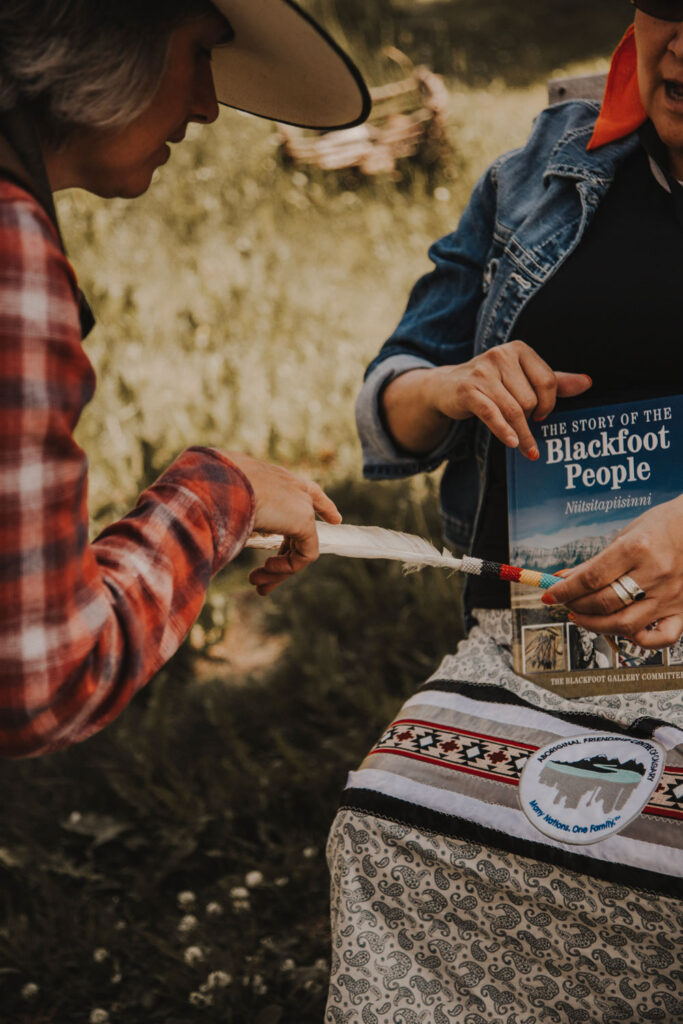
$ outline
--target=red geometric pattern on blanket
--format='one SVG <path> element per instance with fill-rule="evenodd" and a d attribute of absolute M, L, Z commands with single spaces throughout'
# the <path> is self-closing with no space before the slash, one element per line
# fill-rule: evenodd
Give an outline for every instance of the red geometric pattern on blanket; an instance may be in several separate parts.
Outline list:
<path fill-rule="evenodd" d="M 493 781 L 517 785 L 527 758 L 540 747 L 484 733 L 476 732 L 418 719 L 401 719 L 392 723 L 368 755 L 387 753 L 425 762 Z M 660 783 L 642 812 L 683 821 L 683 768 L 665 767 Z"/>

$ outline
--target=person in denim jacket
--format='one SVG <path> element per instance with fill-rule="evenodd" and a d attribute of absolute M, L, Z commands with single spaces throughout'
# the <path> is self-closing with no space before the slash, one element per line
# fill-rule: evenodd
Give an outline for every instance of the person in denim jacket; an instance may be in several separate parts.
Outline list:
<path fill-rule="evenodd" d="M 481 520 L 492 436 L 533 459 L 539 457 L 526 418 L 542 419 L 554 408 L 556 399 L 577 396 L 591 388 L 592 367 L 576 361 L 575 346 L 549 345 L 561 364 L 552 366 L 533 351 L 519 332 L 521 316 L 544 286 L 581 245 L 624 163 L 645 147 L 663 189 L 673 190 L 675 210 L 683 210 L 678 179 L 683 179 L 683 103 L 678 91 L 683 79 L 683 55 L 678 20 L 653 16 L 640 9 L 617 54 L 617 71 L 623 76 L 631 58 L 635 83 L 635 44 L 638 40 L 640 90 L 624 94 L 612 71 L 613 97 L 596 130 L 596 104 L 584 100 L 559 104 L 542 112 L 525 147 L 500 157 L 477 184 L 456 231 L 435 243 L 429 251 L 436 268 L 415 285 L 404 317 L 369 368 L 356 410 L 367 478 L 380 479 L 433 470 L 447 459 L 442 485 L 442 506 L 445 540 L 470 552 Z M 546 603 L 566 603 L 587 629 L 633 636 L 643 647 L 664 647 L 683 633 L 683 506 L 677 501 L 652 510 L 625 530 L 623 538 L 551 591 Z M 614 376 L 589 392 L 591 405 L 605 398 L 647 394 L 632 362 L 627 376 Z M 646 593 L 648 599 L 626 608 L 609 584 L 628 573 Z M 620 302 L 619 282 L 607 283 L 604 302 Z M 671 349 L 663 346 L 661 358 L 667 362 L 665 391 L 671 389 Z M 657 13 L 677 16 L 677 3 L 658 4 Z M 626 132 L 611 125 L 615 110 L 626 117 Z M 630 355 L 617 343 L 613 362 Z M 647 131 L 634 132 L 647 117 Z M 653 307 L 662 308 L 657 294 L 652 295 Z M 651 393 L 659 382 L 648 381 Z M 570 367 L 579 373 L 558 372 Z"/>
<path fill-rule="evenodd" d="M 467 577 L 468 634 L 401 709 L 349 780 L 327 842 L 332 894 L 332 961 L 326 1023 L 345 1024 L 464 1020 L 471 1023 L 683 1019 L 679 985 L 683 944 L 681 808 L 645 808 L 618 834 L 581 846 L 554 839 L 526 817 L 519 795 L 526 761 L 559 736 L 572 742 L 649 737 L 662 747 L 668 782 L 683 776 L 683 694 L 680 690 L 622 693 L 567 699 L 514 673 L 509 595 L 501 582 Z M 636 18 L 613 57 L 603 104 L 567 101 L 541 113 L 525 146 L 498 159 L 478 183 L 456 230 L 431 246 L 434 270 L 416 283 L 400 324 L 369 368 L 356 410 L 367 478 L 384 479 L 433 470 L 446 460 L 441 489 L 444 530 L 448 542 L 490 560 L 507 562 L 506 445 L 538 459 L 527 418 L 543 419 L 559 401 L 598 405 L 676 390 L 683 370 L 680 336 L 683 203 L 683 3 L 678 0 L 637 0 Z M 648 510 L 602 552 L 548 591 L 545 598 L 569 603 L 578 626 L 592 633 L 630 633 L 642 647 L 666 646 L 683 631 L 683 514 L 679 499 Z M 609 584 L 630 574 L 646 597 L 627 605 Z M 664 799 L 669 788 L 655 784 L 646 800 Z"/>
<path fill-rule="evenodd" d="M 428 252 L 436 268 L 414 286 L 404 318 L 369 367 L 357 404 L 357 424 L 363 450 L 365 477 L 387 479 L 431 471 L 448 459 L 442 485 L 442 508 L 445 539 L 457 547 L 470 549 L 476 529 L 492 432 L 505 444 L 524 446 L 531 456 L 535 445 L 525 419 L 531 410 L 539 419 L 553 408 L 556 394 L 579 393 L 591 385 L 582 374 L 556 374 L 512 333 L 519 311 L 581 239 L 591 215 L 606 192 L 621 161 L 639 145 L 633 137 L 590 155 L 585 149 L 595 126 L 596 103 L 581 101 L 560 104 L 541 113 L 525 148 L 500 157 L 478 182 L 456 231 L 433 244 Z M 507 372 L 517 377 L 506 394 L 494 395 L 498 383 Z M 509 404 L 508 422 L 503 411 L 505 399 Z"/>

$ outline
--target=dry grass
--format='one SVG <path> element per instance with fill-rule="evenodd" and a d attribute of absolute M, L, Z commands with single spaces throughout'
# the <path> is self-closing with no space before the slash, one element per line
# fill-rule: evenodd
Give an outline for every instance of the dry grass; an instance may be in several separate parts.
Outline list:
<path fill-rule="evenodd" d="M 400 317 L 412 282 L 430 266 L 425 253 L 430 241 L 453 228 L 475 180 L 495 155 L 524 141 L 532 119 L 545 103 L 545 85 L 511 91 L 494 82 L 488 90 L 454 88 L 452 106 L 453 163 L 438 179 L 423 169 L 405 168 L 403 182 L 381 181 L 352 188 L 325 176 L 313 177 L 279 166 L 272 126 L 225 110 L 215 127 L 194 130 L 146 195 L 135 201 L 105 201 L 79 193 L 64 195 L 58 202 L 72 257 L 100 320 L 86 347 L 98 372 L 98 391 L 80 426 L 80 440 L 92 456 L 91 506 L 98 525 L 124 511 L 142 486 L 188 444 L 203 443 L 244 450 L 330 478 L 358 474 L 358 450 L 353 424 L 353 404 L 366 364 Z"/>

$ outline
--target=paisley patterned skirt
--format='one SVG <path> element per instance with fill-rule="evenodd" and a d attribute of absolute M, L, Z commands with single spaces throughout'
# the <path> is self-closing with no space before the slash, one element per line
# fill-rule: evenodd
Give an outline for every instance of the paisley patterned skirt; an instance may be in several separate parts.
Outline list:
<path fill-rule="evenodd" d="M 512 1024 L 683 1021 L 683 694 L 679 691 L 564 700 L 513 674 L 509 646 L 510 613 L 478 612 L 479 625 L 400 712 L 349 782 L 329 837 L 328 860 L 331 875 L 332 969 L 325 1020 L 330 1024 Z M 558 842 L 535 830 L 520 810 L 516 787 L 526 756 L 550 738 L 597 731 L 652 738 L 667 752 L 665 772 L 642 813 L 618 834 L 586 847 Z"/>

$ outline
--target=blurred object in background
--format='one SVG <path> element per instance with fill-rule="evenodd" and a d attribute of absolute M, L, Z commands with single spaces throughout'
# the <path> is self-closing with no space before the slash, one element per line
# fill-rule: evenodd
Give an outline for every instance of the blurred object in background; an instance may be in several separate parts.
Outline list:
<path fill-rule="evenodd" d="M 369 120 L 365 124 L 346 130 L 323 132 L 301 129 L 285 125 L 279 126 L 282 155 L 285 161 L 300 166 L 315 167 L 324 171 L 339 171 L 354 168 L 362 176 L 388 175 L 397 180 L 402 177 L 397 165 L 401 160 L 414 160 L 425 166 L 445 166 L 451 154 L 446 132 L 448 93 L 442 78 L 423 66 L 414 66 L 411 60 L 396 47 L 385 47 L 384 54 L 398 65 L 405 77 L 400 80 L 375 87 L 371 91 L 373 105 Z"/>
<path fill-rule="evenodd" d="M 357 58 L 361 52 L 363 69 L 373 81 L 374 66 L 372 59 L 384 45 L 396 45 L 417 64 L 424 64 L 446 77 L 454 77 L 470 86 L 482 87 L 495 79 L 502 79 L 507 86 L 522 87 L 551 76 L 569 60 L 583 62 L 596 59 L 610 52 L 632 18 L 627 0 L 570 0 L 527 0 L 522 4 L 512 4 L 507 0 L 305 0 L 305 6 L 326 25 L 345 35 Z"/>
<path fill-rule="evenodd" d="M 548 101 L 549 105 L 572 99 L 589 99 L 601 102 L 605 88 L 607 77 L 603 72 L 593 74 L 583 74 L 567 77 L 552 78 L 548 82 Z"/>

